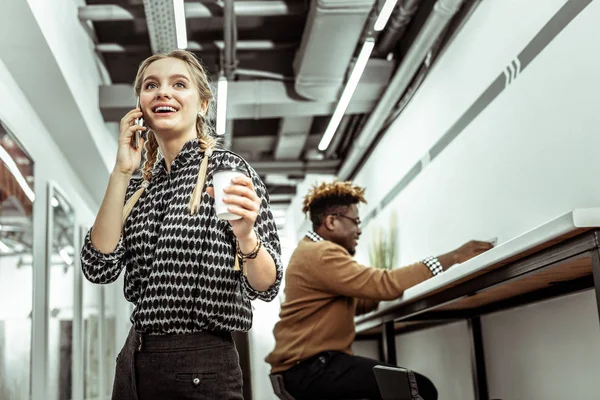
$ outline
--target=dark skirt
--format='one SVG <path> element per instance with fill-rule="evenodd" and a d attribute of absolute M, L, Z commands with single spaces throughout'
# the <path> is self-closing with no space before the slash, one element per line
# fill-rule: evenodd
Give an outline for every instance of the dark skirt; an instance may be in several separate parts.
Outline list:
<path fill-rule="evenodd" d="M 117 358 L 112 400 L 160 400 L 164 399 L 243 400 L 242 387 L 242 375 L 237 351 L 230 333 L 201 332 L 181 335 L 140 335 L 132 328 L 124 345 Z"/>

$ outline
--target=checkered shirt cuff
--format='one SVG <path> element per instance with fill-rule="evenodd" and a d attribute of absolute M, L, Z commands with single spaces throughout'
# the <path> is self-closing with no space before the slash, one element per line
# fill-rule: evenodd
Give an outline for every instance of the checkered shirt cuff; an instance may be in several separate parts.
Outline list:
<path fill-rule="evenodd" d="M 443 268 L 437 257 L 428 257 L 421 261 L 431 270 L 431 271 L 434 276 L 435 276 L 443 272 Z"/>

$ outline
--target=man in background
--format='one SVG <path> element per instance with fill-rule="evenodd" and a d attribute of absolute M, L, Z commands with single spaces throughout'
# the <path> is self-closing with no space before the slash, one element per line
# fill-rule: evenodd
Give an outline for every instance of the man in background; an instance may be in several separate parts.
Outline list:
<path fill-rule="evenodd" d="M 361 233 L 358 205 L 365 202 L 364 189 L 349 182 L 332 182 L 314 186 L 304 199 L 303 212 L 309 214 L 313 228 L 299 243 L 290 259 L 285 276 L 285 300 L 281 307 L 280 320 L 274 328 L 275 348 L 265 359 L 272 366 L 271 374 L 282 374 L 286 391 L 297 399 L 381 399 L 372 367 L 384 364 L 380 361 L 353 355 L 351 348 L 355 335 L 354 316 L 376 309 L 379 301 L 396 299 L 408 288 L 444 271 L 455 264 L 463 262 L 490 249 L 492 245 L 486 242 L 472 241 L 451 252 L 435 257 L 429 257 L 417 263 L 388 271 L 368 267 L 358 264 L 353 258 Z M 419 393 L 426 400 L 437 400 L 437 391 L 431 380 L 415 372 Z"/>

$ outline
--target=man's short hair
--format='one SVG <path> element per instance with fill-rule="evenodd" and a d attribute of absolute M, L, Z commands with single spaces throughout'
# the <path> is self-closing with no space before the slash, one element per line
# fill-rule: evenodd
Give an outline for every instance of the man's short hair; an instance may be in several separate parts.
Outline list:
<path fill-rule="evenodd" d="M 309 215 L 314 228 L 320 226 L 323 222 L 326 216 L 337 213 L 345 213 L 350 205 L 361 203 L 366 203 L 364 196 L 365 189 L 354 185 L 350 181 L 342 182 L 335 181 L 313 186 L 304 199 L 303 206 L 303 212 Z"/>

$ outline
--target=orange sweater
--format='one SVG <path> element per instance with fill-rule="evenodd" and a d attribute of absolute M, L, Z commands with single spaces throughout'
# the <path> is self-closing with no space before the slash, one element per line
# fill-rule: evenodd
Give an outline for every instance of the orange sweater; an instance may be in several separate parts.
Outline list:
<path fill-rule="evenodd" d="M 265 361 L 270 364 L 272 373 L 285 371 L 301 361 L 324 351 L 338 351 L 352 354 L 351 346 L 355 337 L 354 316 L 374 309 L 380 300 L 391 300 L 400 296 L 404 290 L 433 276 L 428 267 L 421 263 L 417 263 L 390 271 L 385 271 L 359 265 L 344 248 L 330 241 L 315 242 L 305 237 L 299 243 L 291 258 L 285 274 L 285 300 L 281 307 L 280 318 L 274 329 L 276 343 L 275 348 L 267 357 Z"/>

